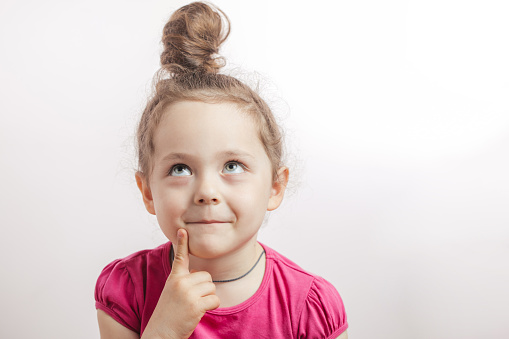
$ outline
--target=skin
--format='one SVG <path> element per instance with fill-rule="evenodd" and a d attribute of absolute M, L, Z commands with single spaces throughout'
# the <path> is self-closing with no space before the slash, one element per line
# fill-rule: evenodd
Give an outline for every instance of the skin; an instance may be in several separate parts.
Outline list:
<path fill-rule="evenodd" d="M 199 102 L 179 102 L 169 107 L 154 134 L 153 170 L 148 181 L 142 174 L 137 173 L 137 181 L 142 192 L 147 210 L 156 216 L 163 233 L 175 244 L 178 228 L 184 228 L 189 232 L 190 267 L 197 270 L 207 269 L 213 276 L 215 280 L 231 277 L 230 272 L 218 271 L 218 267 L 235 266 L 246 262 L 248 267 L 254 254 L 257 233 L 262 223 L 266 211 L 276 209 L 282 200 L 289 171 L 285 168 L 279 169 L 285 183 L 273 182 L 271 163 L 258 136 L 257 127 L 248 115 L 242 112 L 233 104 L 211 104 Z M 246 267 L 239 267 L 239 273 Z M 211 224 L 206 224 L 210 221 L 218 221 Z"/>
<path fill-rule="evenodd" d="M 138 172 L 136 178 L 147 212 L 156 215 L 162 231 L 175 247 L 175 258 L 172 269 L 153 314 L 143 334 L 143 338 L 188 338 L 207 310 L 236 305 L 253 296 L 262 281 L 265 268 L 264 258 L 250 274 L 241 280 L 229 283 L 213 283 L 212 280 L 221 280 L 239 276 L 249 270 L 256 261 L 262 250 L 256 239 L 266 211 L 271 211 L 279 207 L 282 201 L 289 174 L 288 169 L 284 167 L 278 169 L 278 180 L 274 180 L 271 163 L 258 136 L 258 131 L 254 120 L 235 105 L 227 103 L 214 104 L 185 101 L 169 106 L 154 134 L 153 170 L 148 177 Z M 117 338 L 138 339 L 139 335 L 125 328 L 99 309 L 98 316 L 101 338 L 106 339 Z M 346 338 L 346 332 L 339 337 Z"/>

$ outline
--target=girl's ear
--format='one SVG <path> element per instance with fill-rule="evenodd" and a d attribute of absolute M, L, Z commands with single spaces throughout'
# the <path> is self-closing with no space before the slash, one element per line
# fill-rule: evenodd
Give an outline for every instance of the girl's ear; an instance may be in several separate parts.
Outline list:
<path fill-rule="evenodd" d="M 139 171 L 135 174 L 137 185 L 142 195 L 145 206 L 148 212 L 154 215 L 155 215 L 155 211 L 154 206 L 152 195 L 150 188 L 145 176 L 140 172 Z"/>
<path fill-rule="evenodd" d="M 273 182 L 271 190 L 271 195 L 269 199 L 267 210 L 270 211 L 277 209 L 280 205 L 283 199 L 286 188 L 289 178 L 289 169 L 286 167 L 282 167 L 278 171 L 276 180 Z"/>

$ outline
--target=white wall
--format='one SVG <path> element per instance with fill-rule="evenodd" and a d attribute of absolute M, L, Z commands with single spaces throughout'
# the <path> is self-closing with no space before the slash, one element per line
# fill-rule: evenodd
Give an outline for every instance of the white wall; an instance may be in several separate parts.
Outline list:
<path fill-rule="evenodd" d="M 306 268 L 329 279 L 341 293 L 347 308 L 350 338 L 508 338 L 509 286 L 509 38 L 508 4 L 504 0 L 462 1 L 457 0 L 401 1 L 216 1 L 230 17 L 233 31 L 223 51 L 232 66 L 260 73 L 288 133 L 294 155 L 293 174 L 302 183 L 262 230 L 259 239 Z M 0 2 L 0 147 L 2 188 L 0 210 L 1 315 L 0 334 L 1 338 L 98 338 L 93 293 L 95 281 L 102 268 L 112 260 L 166 241 L 154 221 L 144 210 L 134 182 L 132 140 L 136 121 L 158 65 L 161 29 L 171 12 L 185 3 L 181 1 L 4 1 Z"/>

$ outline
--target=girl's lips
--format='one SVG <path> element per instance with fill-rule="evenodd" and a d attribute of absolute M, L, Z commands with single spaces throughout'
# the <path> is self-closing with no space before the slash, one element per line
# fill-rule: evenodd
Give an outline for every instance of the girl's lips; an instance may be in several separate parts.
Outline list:
<path fill-rule="evenodd" d="M 210 220 L 199 220 L 201 221 L 189 222 L 187 223 L 190 224 L 206 224 L 223 223 L 227 223 L 226 221 Z"/>

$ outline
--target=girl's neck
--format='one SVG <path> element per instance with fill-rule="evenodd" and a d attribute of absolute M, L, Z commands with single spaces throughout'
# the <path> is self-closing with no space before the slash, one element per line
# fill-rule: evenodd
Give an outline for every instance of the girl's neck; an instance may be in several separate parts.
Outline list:
<path fill-rule="evenodd" d="M 211 274 L 213 280 L 222 280 L 233 279 L 243 275 L 251 269 L 263 251 L 262 246 L 255 240 L 238 249 L 218 258 L 210 259 L 204 259 L 191 255 L 189 256 L 190 268 L 197 271 L 206 271 Z M 246 280 L 251 273 L 245 277 L 238 280 Z M 263 257 L 260 261 L 264 261 Z"/>

